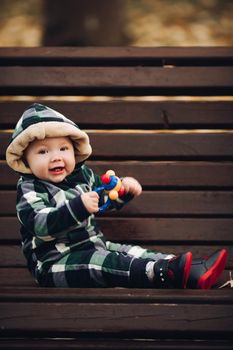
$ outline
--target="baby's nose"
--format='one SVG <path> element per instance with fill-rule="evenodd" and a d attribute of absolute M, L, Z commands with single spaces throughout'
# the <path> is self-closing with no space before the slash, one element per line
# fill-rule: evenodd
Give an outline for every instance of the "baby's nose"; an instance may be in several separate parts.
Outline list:
<path fill-rule="evenodd" d="M 57 161 L 62 159 L 61 155 L 59 153 L 55 153 L 51 156 L 51 160 L 52 162 Z"/>

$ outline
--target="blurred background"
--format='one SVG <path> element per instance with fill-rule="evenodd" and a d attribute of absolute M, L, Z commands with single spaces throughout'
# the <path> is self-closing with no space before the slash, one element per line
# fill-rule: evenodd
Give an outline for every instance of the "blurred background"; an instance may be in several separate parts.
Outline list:
<path fill-rule="evenodd" d="M 233 45 L 233 0 L 9 0 L 0 0 L 0 46 L 28 46 L 115 46 L 119 45 L 128 46 L 228 46 Z"/>

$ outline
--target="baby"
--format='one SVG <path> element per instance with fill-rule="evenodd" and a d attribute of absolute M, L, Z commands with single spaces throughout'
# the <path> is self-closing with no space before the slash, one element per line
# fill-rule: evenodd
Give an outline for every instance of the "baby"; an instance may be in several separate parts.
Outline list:
<path fill-rule="evenodd" d="M 199 288 L 206 289 L 210 288 L 216 283 L 226 264 L 227 254 L 225 249 L 216 251 L 209 258 L 192 259 L 192 252 L 186 252 L 177 256 L 148 250 L 138 246 L 133 246 L 107 241 L 95 220 L 95 215 L 98 215 L 99 207 L 106 202 L 106 195 L 95 191 L 101 184 L 101 178 L 85 165 L 85 160 L 91 155 L 91 148 L 87 134 L 79 129 L 77 125 L 58 112 L 41 104 L 34 104 L 27 109 L 18 122 L 10 144 L 7 149 L 6 154 L 8 165 L 21 175 L 17 187 L 17 203 L 16 207 L 18 218 L 21 224 L 22 247 L 29 269 L 40 286 L 51 287 L 114 287 L 112 286 L 143 288 Z M 125 190 L 124 195 L 111 203 L 109 210 L 121 208 L 135 197 L 140 195 L 142 190 L 141 186 L 137 180 L 131 177 L 123 177 L 122 183 Z"/>

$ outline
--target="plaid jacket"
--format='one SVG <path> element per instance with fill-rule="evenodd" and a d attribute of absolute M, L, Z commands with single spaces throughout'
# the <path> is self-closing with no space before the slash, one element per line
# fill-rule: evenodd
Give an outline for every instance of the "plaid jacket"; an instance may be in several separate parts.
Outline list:
<path fill-rule="evenodd" d="M 101 246 L 105 248 L 105 239 L 102 232 L 97 226 L 94 215 L 89 213 L 84 206 L 81 198 L 81 194 L 92 190 L 101 185 L 100 177 L 84 164 L 77 166 L 73 173 L 66 178 L 63 182 L 55 184 L 40 180 L 32 175 L 24 175 L 19 179 L 17 187 L 17 214 L 21 225 L 22 245 L 24 254 L 27 260 L 29 270 L 34 274 L 46 270 L 56 261 L 75 250 L 95 249 Z M 114 208 L 119 209 L 127 202 L 132 199 L 132 195 L 128 194 L 114 202 Z M 105 200 L 103 193 L 100 200 L 100 206 Z"/>

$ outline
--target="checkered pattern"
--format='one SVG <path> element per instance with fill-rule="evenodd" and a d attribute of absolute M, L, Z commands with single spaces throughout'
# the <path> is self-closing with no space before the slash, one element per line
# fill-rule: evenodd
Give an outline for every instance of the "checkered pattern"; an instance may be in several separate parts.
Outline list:
<path fill-rule="evenodd" d="M 167 256 L 160 253 L 152 252 L 137 246 L 131 246 L 106 241 L 104 235 L 98 227 L 94 215 L 89 214 L 83 205 L 80 195 L 100 185 L 100 177 L 94 174 L 92 170 L 83 164 L 76 167 L 75 171 L 62 182 L 55 184 L 40 180 L 31 175 L 23 175 L 18 182 L 17 209 L 18 217 L 21 223 L 22 244 L 24 253 L 30 270 L 40 285 L 55 287 L 92 287 L 121 286 L 144 287 L 151 285 L 145 273 L 147 263 Z M 114 202 L 115 209 L 119 209 L 133 197 L 128 194 L 121 198 L 120 202 Z M 106 199 L 102 194 L 101 200 L 102 204 Z"/>
<path fill-rule="evenodd" d="M 31 105 L 23 114 L 21 118 L 19 120 L 15 128 L 15 130 L 12 136 L 12 141 L 31 125 L 37 124 L 39 123 L 55 121 L 56 122 L 63 123 L 61 122 L 67 123 L 75 127 L 75 128 L 79 129 L 77 125 L 73 122 L 60 113 L 44 105 L 35 103 L 36 104 Z"/>

